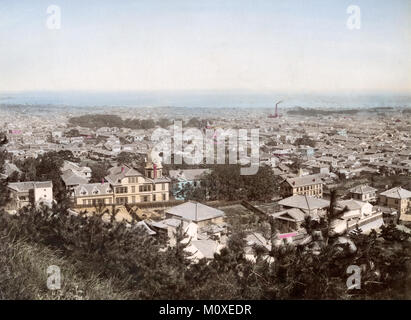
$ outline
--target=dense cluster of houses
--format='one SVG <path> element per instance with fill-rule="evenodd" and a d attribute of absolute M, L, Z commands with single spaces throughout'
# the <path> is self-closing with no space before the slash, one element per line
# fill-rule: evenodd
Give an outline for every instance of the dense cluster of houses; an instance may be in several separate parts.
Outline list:
<path fill-rule="evenodd" d="M 369 183 L 348 183 L 365 174 L 369 175 L 411 177 L 411 126 L 405 122 L 394 121 L 387 116 L 378 120 L 367 118 L 355 119 L 342 116 L 320 117 L 315 121 L 286 117 L 274 120 L 263 116 L 246 114 L 237 118 L 229 112 L 226 116 L 215 120 L 215 125 L 225 128 L 239 122 L 244 129 L 260 128 L 260 163 L 271 166 L 274 174 L 281 179 L 277 196 L 272 202 L 263 204 L 243 204 L 247 210 L 272 217 L 278 223 L 279 233 L 275 243 L 279 245 L 286 242 L 305 243 L 308 237 L 302 225 L 307 215 L 316 220 L 325 215 L 330 205 L 330 190 L 336 187 L 344 187 L 347 194 L 337 201 L 335 210 L 342 215 L 332 223 L 334 231 L 340 233 L 361 227 L 363 231 L 379 228 L 388 216 L 396 221 L 411 222 L 411 192 L 405 186 L 377 188 Z M 99 206 L 123 207 L 127 205 L 138 207 L 145 203 L 160 208 L 162 213 L 154 218 L 145 216 L 139 224 L 149 235 L 168 234 L 170 245 L 174 245 L 176 232 L 180 227 L 187 236 L 188 250 L 194 259 L 211 258 L 225 246 L 229 230 L 226 218 L 226 208 L 186 200 L 178 190 L 188 184 L 196 188 L 211 169 L 188 169 L 170 170 L 166 176 L 163 172 L 161 160 L 148 158 L 143 173 L 131 166 L 117 164 L 114 160 L 121 152 L 149 154 L 154 145 L 149 138 L 153 130 L 133 130 L 125 128 L 100 128 L 95 130 L 79 127 L 67 127 L 65 118 L 60 115 L 48 120 L 43 117 L 20 115 L 17 119 L 5 118 L 3 125 L 6 129 L 8 141 L 6 148 L 13 159 L 34 158 L 45 152 L 67 150 L 80 160 L 110 160 L 112 165 L 106 177 L 98 182 L 91 183 L 92 171 L 89 167 L 65 160 L 60 172 L 61 178 L 71 197 L 73 211 L 90 210 Z M 42 204 L 49 205 L 53 203 L 53 185 L 51 181 L 26 181 L 7 184 L 10 195 L 9 210 L 17 210 L 26 206 Z M 274 243 L 260 233 L 250 231 L 246 236 L 248 258 L 253 259 L 252 247 L 257 244 L 269 249 Z M 6 179 L 14 173 L 21 171 L 10 161 L 6 161 L 0 179 Z M 310 139 L 316 146 L 296 144 L 297 139 Z M 18 125 L 22 120 L 27 124 L 23 129 Z M 181 203 L 176 205 L 169 200 Z"/>

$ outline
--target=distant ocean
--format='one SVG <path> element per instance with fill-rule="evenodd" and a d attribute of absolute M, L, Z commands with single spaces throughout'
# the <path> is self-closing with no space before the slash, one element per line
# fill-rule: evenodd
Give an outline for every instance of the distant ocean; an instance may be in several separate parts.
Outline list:
<path fill-rule="evenodd" d="M 294 107 L 315 108 L 339 108 L 343 109 L 356 108 L 389 107 L 411 107 L 411 95 L 401 95 L 377 94 L 369 95 L 361 94 L 330 95 L 265 93 L 227 92 L 157 92 L 66 92 L 34 92 L 0 93 L 0 104 L 45 105 L 84 107 L 114 107 L 118 106 L 129 107 L 188 107 L 197 108 L 201 107 L 214 108 L 271 108 L 278 101 L 283 100 L 282 108 Z"/>

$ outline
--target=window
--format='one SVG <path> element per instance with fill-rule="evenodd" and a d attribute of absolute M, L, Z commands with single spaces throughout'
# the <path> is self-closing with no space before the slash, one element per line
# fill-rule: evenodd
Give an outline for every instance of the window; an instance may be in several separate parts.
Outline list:
<path fill-rule="evenodd" d="M 120 194 L 122 193 L 126 193 L 128 192 L 128 188 L 126 187 L 117 187 L 116 189 L 116 193 Z"/>
<path fill-rule="evenodd" d="M 87 200 L 82 200 L 84 206 L 85 205 L 87 204 Z"/>
<path fill-rule="evenodd" d="M 132 188 L 132 193 L 135 193 L 135 186 L 130 187 Z"/>
<path fill-rule="evenodd" d="M 136 201 L 136 197 L 134 196 L 132 196 L 132 203 L 135 203 Z"/>
<path fill-rule="evenodd" d="M 142 185 L 144 186 L 139 186 L 139 190 L 140 192 L 144 192 L 151 191 L 151 185 Z"/>
<path fill-rule="evenodd" d="M 156 195 L 154 193 L 153 197 L 153 201 L 156 201 Z"/>
<path fill-rule="evenodd" d="M 148 196 L 144 196 L 143 198 L 143 202 L 148 202 Z"/>
<path fill-rule="evenodd" d="M 163 192 L 165 189 L 165 185 L 166 184 L 162 183 L 162 188 Z"/>
<path fill-rule="evenodd" d="M 162 197 L 163 201 L 166 201 L 166 194 L 163 194 Z"/>
<path fill-rule="evenodd" d="M 124 204 L 128 203 L 128 198 L 126 197 L 118 197 L 120 198 L 116 198 L 116 203 L 119 204 Z"/>

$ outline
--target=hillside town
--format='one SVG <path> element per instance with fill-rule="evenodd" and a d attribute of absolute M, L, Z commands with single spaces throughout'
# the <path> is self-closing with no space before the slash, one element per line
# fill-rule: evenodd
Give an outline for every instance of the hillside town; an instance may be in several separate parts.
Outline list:
<path fill-rule="evenodd" d="M 102 220 L 109 221 L 111 216 L 131 226 L 135 223 L 151 237 L 168 236 L 167 246 L 175 246 L 177 230 L 182 227 L 185 236 L 186 250 L 193 263 L 202 259 L 211 259 L 225 247 L 230 236 L 238 226 L 243 232 L 246 257 L 254 262 L 257 257 L 251 247 L 260 245 L 271 251 L 271 246 L 293 245 L 306 247 L 316 253 L 315 240 L 304 225 L 307 218 L 319 221 L 331 211 L 341 213 L 331 221 L 333 232 L 348 240 L 351 232 L 379 232 L 384 225 L 393 224 L 400 230 L 410 232 L 411 216 L 411 114 L 401 110 L 364 111 L 354 115 L 342 112 L 329 115 L 304 116 L 285 111 L 270 117 L 265 109 L 252 112 L 239 111 L 237 115 L 222 111 L 211 118 L 187 111 L 182 115 L 184 130 L 197 129 L 259 129 L 259 166 L 269 170 L 272 183 L 269 192 L 261 196 L 210 196 L 207 190 L 199 197 L 194 196 L 207 186 L 205 182 L 219 164 L 166 164 L 160 153 L 153 158 L 154 143 L 150 137 L 157 128 L 173 130 L 171 118 L 152 119 L 158 110 L 147 111 L 145 120 L 139 118 L 139 110 L 128 110 L 127 115 L 134 118 L 116 117 L 125 126 L 111 126 L 113 119 L 109 110 L 97 115 L 73 115 L 73 111 L 54 111 L 52 117 L 8 108 L 1 110 L 0 122 L 3 159 L 1 177 L 8 198 L 1 205 L 9 215 L 18 215 L 23 208 L 52 207 L 67 196 L 70 215 L 104 213 Z M 258 217 L 259 221 L 272 218 L 278 227 L 273 238 L 264 228 L 264 223 L 249 224 L 250 217 Z M 59 158 L 59 165 L 48 168 L 40 175 L 42 162 L 50 153 Z M 131 121 L 139 121 L 140 127 L 144 127 L 143 120 L 150 124 L 144 128 L 131 128 Z M 230 135 L 223 137 L 223 145 L 228 151 Z M 256 189 L 263 188 L 263 181 L 251 186 Z M 189 136 L 184 142 L 184 147 L 192 143 Z"/>

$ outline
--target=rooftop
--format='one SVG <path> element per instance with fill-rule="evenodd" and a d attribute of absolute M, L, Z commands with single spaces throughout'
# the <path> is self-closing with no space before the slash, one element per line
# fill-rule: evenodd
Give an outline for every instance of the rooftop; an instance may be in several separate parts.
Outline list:
<path fill-rule="evenodd" d="M 14 190 L 18 192 L 29 192 L 29 190 L 36 188 L 52 188 L 53 186 L 51 181 L 42 181 L 40 182 L 30 181 L 28 182 L 23 182 L 9 183 L 8 186 L 9 188 Z"/>
<path fill-rule="evenodd" d="M 404 199 L 411 198 L 411 192 L 401 187 L 397 187 L 393 188 L 379 194 L 389 198 Z"/>
<path fill-rule="evenodd" d="M 216 209 L 200 203 L 190 201 L 171 208 L 166 211 L 166 213 L 176 216 L 178 216 L 185 220 L 189 220 L 197 222 L 200 221 L 208 220 L 216 218 L 225 216 L 224 212 L 220 210 Z"/>
<path fill-rule="evenodd" d="M 363 194 L 375 192 L 378 190 L 367 185 L 360 185 L 355 187 L 354 187 L 349 190 L 352 193 L 359 194 Z"/>
<path fill-rule="evenodd" d="M 299 187 L 316 184 L 323 183 L 322 178 L 321 180 L 322 176 L 323 175 L 317 174 L 313 175 L 310 175 L 286 179 L 286 182 L 290 184 L 291 186 L 295 187 Z"/>
<path fill-rule="evenodd" d="M 284 199 L 278 202 L 281 205 L 287 207 L 298 208 L 304 210 L 308 210 L 321 209 L 329 206 L 330 202 L 326 200 L 320 199 L 313 197 L 305 195 L 294 195 L 292 196 Z"/>

